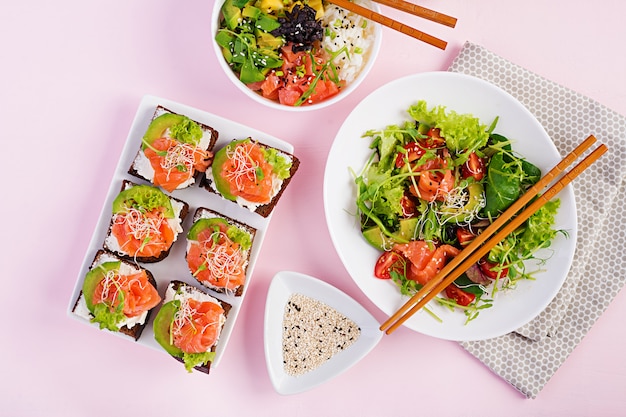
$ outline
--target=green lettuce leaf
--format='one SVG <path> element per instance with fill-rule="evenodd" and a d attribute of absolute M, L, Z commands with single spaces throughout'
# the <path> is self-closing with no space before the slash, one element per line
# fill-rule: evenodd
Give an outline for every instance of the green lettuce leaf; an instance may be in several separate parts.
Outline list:
<path fill-rule="evenodd" d="M 201 366 L 213 361 L 215 357 L 215 352 L 204 352 L 202 353 L 184 353 L 182 358 L 184 363 L 185 368 L 188 372 L 192 372 L 192 369 L 197 366 Z"/>
<path fill-rule="evenodd" d="M 477 150 L 484 147 L 487 143 L 489 138 L 488 126 L 481 124 L 480 120 L 469 114 L 460 114 L 453 111 L 446 112 L 446 106 L 437 106 L 429 110 L 427 104 L 424 100 L 420 100 L 417 104 L 410 106 L 408 111 L 410 116 L 417 121 L 440 129 L 442 137 L 446 138 L 446 146 L 455 153 L 469 152 Z"/>

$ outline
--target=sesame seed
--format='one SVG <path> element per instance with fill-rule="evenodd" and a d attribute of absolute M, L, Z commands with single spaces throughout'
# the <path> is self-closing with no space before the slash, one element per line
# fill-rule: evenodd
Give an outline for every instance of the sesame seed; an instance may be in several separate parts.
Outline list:
<path fill-rule="evenodd" d="M 319 301 L 301 294 L 296 293 L 291 295 L 285 307 L 283 319 L 283 333 L 282 337 L 284 369 L 286 373 L 292 376 L 302 375 L 319 367 L 335 355 L 351 346 L 360 337 L 360 329 L 357 324 L 333 308 Z"/>

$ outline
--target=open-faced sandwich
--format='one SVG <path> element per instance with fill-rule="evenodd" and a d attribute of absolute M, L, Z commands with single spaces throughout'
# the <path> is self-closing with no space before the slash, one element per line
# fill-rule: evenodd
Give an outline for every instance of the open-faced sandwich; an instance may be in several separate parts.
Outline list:
<path fill-rule="evenodd" d="M 211 127 L 192 120 L 186 116 L 172 112 L 158 105 L 153 118 L 142 139 L 141 148 L 134 160 L 128 173 L 144 179 L 170 192 L 174 190 L 188 187 L 195 182 L 196 178 L 210 166 L 213 155 L 211 151 L 218 137 L 218 132 Z"/>
<path fill-rule="evenodd" d="M 149 318 L 151 310 L 160 303 L 161 299 L 157 291 L 155 279 L 150 272 L 130 262 L 123 260 L 103 250 L 98 251 L 92 264 L 84 279 L 82 289 L 73 309 L 75 314 L 100 325 L 100 329 L 107 329 L 114 332 L 119 332 L 138 340 Z"/>
<path fill-rule="evenodd" d="M 254 228 L 211 210 L 203 207 L 197 209 L 194 215 L 194 221 L 187 234 L 187 248 L 186 257 L 189 269 L 192 274 L 201 284 L 218 292 L 233 294 L 237 296 L 241 296 L 245 284 L 252 243 L 256 232 Z"/>
<path fill-rule="evenodd" d="M 184 363 L 186 369 L 190 372 L 194 369 L 202 372 L 209 373 L 210 366 L 215 357 L 215 353 L 221 332 L 231 305 L 215 298 L 195 287 L 180 281 L 171 281 L 166 290 L 163 305 L 156 316 L 153 325 L 155 339 L 171 356 Z"/>
<path fill-rule="evenodd" d="M 104 243 L 104 248 L 124 258 L 140 262 L 157 262 L 163 259 L 168 255 L 172 245 L 182 231 L 182 223 L 189 210 L 188 203 L 169 196 L 156 187 L 148 185 L 138 185 L 128 181 L 124 181 L 121 191 L 114 200 L 112 204 L 112 217 L 108 233 Z"/>
<path fill-rule="evenodd" d="M 242 140 L 234 140 L 216 152 L 211 169 L 207 171 L 202 184 L 208 190 L 219 194 L 226 199 L 233 201 L 244 207 L 265 217 L 271 213 L 299 166 L 299 159 L 293 155 L 273 147 L 258 142 L 250 138 Z"/>

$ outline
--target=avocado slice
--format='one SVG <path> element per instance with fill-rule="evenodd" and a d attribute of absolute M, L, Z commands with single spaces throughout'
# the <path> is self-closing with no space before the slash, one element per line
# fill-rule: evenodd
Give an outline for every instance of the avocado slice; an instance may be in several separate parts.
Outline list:
<path fill-rule="evenodd" d="M 215 187 L 220 194 L 225 198 L 231 201 L 236 201 L 237 197 L 230 192 L 230 185 L 228 181 L 221 177 L 221 173 L 223 165 L 228 162 L 229 159 L 227 155 L 228 152 L 239 144 L 246 141 L 247 139 L 232 142 L 219 150 L 215 154 L 211 168 L 214 180 Z"/>
<path fill-rule="evenodd" d="M 148 147 L 153 144 L 155 140 L 161 138 L 166 130 L 179 123 L 183 122 L 186 118 L 185 116 L 172 113 L 165 113 L 152 120 L 145 133 L 142 140 L 142 150 L 144 150 Z"/>
<path fill-rule="evenodd" d="M 93 295 L 97 286 L 105 277 L 108 272 L 119 270 L 121 263 L 120 261 L 111 261 L 109 262 L 105 262 L 92 269 L 86 274 L 82 289 L 84 297 L 88 310 L 93 314 L 94 312 Z"/>
<path fill-rule="evenodd" d="M 133 206 L 141 211 L 151 211 L 156 208 L 163 207 L 165 217 L 170 218 L 174 218 L 175 214 L 169 197 L 158 188 L 146 185 L 136 185 L 131 188 L 121 191 L 112 203 L 112 211 L 114 214 L 126 211 Z"/>
<path fill-rule="evenodd" d="M 257 45 L 261 48 L 269 48 L 273 50 L 280 48 L 284 43 L 282 38 L 276 37 L 269 33 L 261 31 L 257 32 L 256 37 Z"/>
<path fill-rule="evenodd" d="M 410 218 L 406 219 L 403 219 L 399 221 L 398 235 L 399 239 L 394 239 L 384 234 L 377 225 L 363 231 L 362 233 L 367 242 L 378 249 L 385 250 L 397 243 L 406 243 L 401 240 L 410 241 L 408 240 L 413 240 L 418 223 L 418 218 Z"/>
<path fill-rule="evenodd" d="M 180 305 L 179 301 L 174 300 L 164 304 L 159 311 L 154 320 L 153 329 L 155 340 L 171 355 L 177 357 L 182 357 L 184 354 L 182 350 L 171 343 L 170 342 L 170 327 L 173 321 L 175 315 L 178 310 Z"/>
<path fill-rule="evenodd" d="M 196 241 L 198 238 L 198 234 L 202 231 L 213 227 L 222 228 L 227 228 L 231 225 L 224 219 L 220 218 L 201 218 L 196 221 L 191 227 L 187 235 L 188 239 Z"/>
<path fill-rule="evenodd" d="M 483 200 L 482 196 L 484 188 L 481 183 L 473 182 L 468 185 L 467 188 L 469 196 L 468 200 L 462 208 L 443 207 L 442 212 L 443 218 L 448 222 L 464 222 L 469 221 L 471 213 L 475 212 L 479 205 Z"/>

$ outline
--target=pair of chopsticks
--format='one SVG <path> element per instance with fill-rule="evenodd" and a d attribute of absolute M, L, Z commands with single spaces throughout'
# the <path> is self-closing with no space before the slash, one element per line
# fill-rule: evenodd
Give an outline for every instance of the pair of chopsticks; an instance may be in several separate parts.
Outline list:
<path fill-rule="evenodd" d="M 485 255 L 497 244 L 518 227 L 586 169 L 602 155 L 606 152 L 607 148 L 603 143 L 599 146 L 572 169 L 566 173 L 541 195 L 538 194 L 557 178 L 587 150 L 597 139 L 591 135 L 577 147 L 515 202 L 440 271 L 433 279 L 428 282 L 394 314 L 380 326 L 380 330 L 390 334 L 449 285 L 457 278 Z M 515 214 L 536 197 L 538 197 L 520 213 Z"/>
<path fill-rule="evenodd" d="M 327 0 L 331 3 L 388 27 L 444 50 L 447 46 L 447 42 L 406 25 L 347 0 Z M 454 28 L 458 19 L 402 0 L 372 0 L 378 3 L 394 8 L 434 22 Z"/>

